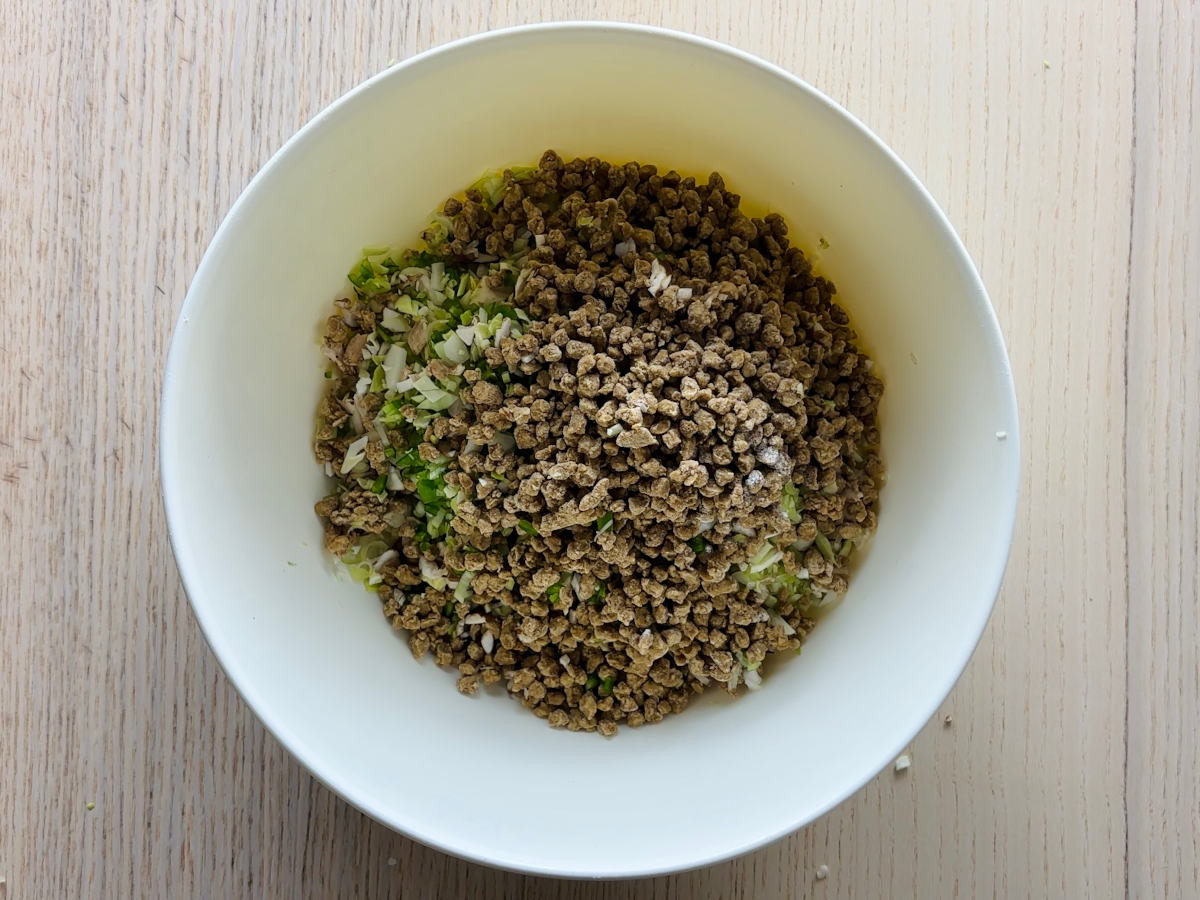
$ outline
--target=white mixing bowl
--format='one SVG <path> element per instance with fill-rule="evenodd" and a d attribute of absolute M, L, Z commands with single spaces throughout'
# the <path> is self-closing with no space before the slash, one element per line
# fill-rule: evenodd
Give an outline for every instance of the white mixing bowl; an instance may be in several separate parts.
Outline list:
<path fill-rule="evenodd" d="M 421 54 L 381 74 L 337 101 L 289 141 L 255 178 L 223 222 L 190 287 L 167 366 L 161 428 L 162 480 L 173 546 L 197 618 L 227 674 L 262 721 L 313 774 L 363 812 L 425 843 L 484 863 L 531 872 L 597 877 L 659 873 L 710 863 L 754 848 L 810 822 L 859 788 L 902 750 L 949 692 L 981 636 L 1000 584 L 1012 533 L 1018 490 L 1017 416 L 1009 363 L 985 290 L 964 248 L 929 195 L 887 147 L 835 103 L 782 70 L 717 43 L 656 29 L 603 24 L 559 24 L 492 32 Z M 373 595 L 333 573 L 312 508 L 327 486 L 310 450 L 314 408 L 323 384 L 317 329 L 363 246 L 413 243 L 435 205 L 491 167 L 532 162 L 549 146 L 563 153 L 653 163 L 695 174 L 719 170 L 752 210 L 782 212 L 796 242 L 832 280 L 886 380 L 882 447 L 889 470 L 876 535 L 846 598 L 817 628 L 801 655 L 772 665 L 762 690 L 733 701 L 713 696 L 653 727 L 623 728 L 615 739 L 551 729 L 505 696 L 459 696 L 451 674 L 412 658 L 401 636 L 390 630 Z"/>

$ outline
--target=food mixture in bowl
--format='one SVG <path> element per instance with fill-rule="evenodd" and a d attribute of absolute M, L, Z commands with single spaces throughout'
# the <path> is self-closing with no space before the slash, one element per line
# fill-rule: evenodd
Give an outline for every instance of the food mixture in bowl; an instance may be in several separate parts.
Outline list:
<path fill-rule="evenodd" d="M 561 158 L 549 150 L 537 166 L 490 174 L 444 205 L 414 251 L 368 250 L 349 276 L 354 289 L 326 323 L 327 390 L 318 410 L 315 450 L 335 489 L 317 504 L 328 549 L 379 597 L 392 626 L 407 631 L 411 652 L 457 668 L 460 692 L 497 683 L 551 725 L 612 735 L 619 725 L 657 722 L 709 686 L 757 688 L 768 654 L 798 650 L 819 609 L 845 593 L 853 553 L 873 531 L 883 474 L 877 413 L 882 387 L 829 283 L 789 241 L 780 216 L 749 218 L 716 172 L 704 183 L 647 165 Z"/>

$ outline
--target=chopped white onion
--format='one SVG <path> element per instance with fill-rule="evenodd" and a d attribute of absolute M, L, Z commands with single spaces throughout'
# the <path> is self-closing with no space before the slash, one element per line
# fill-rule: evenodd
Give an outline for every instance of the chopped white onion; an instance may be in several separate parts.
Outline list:
<path fill-rule="evenodd" d="M 365 451 L 368 441 L 368 436 L 364 435 L 350 444 L 347 450 L 341 469 L 341 474 L 347 474 L 355 468 L 365 457 Z"/>
<path fill-rule="evenodd" d="M 651 270 L 648 287 L 649 293 L 653 296 L 657 296 L 658 293 L 670 285 L 670 276 L 660 262 L 656 257 L 651 264 Z"/>
<path fill-rule="evenodd" d="M 430 578 L 444 578 L 447 574 L 445 570 L 441 568 L 424 556 L 419 559 L 419 568 L 423 577 Z"/>
<path fill-rule="evenodd" d="M 397 550 L 389 549 L 383 553 L 373 562 L 373 568 L 378 571 L 387 563 L 398 556 Z"/>
<path fill-rule="evenodd" d="M 406 373 L 407 351 L 401 344 L 395 343 L 390 346 L 382 364 L 384 371 L 386 387 L 395 391 L 397 384 Z"/>

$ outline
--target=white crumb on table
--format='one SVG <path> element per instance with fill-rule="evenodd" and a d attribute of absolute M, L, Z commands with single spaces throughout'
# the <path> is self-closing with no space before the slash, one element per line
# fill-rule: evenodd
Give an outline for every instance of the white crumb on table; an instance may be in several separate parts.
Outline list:
<path fill-rule="evenodd" d="M 387 861 L 387 865 L 390 867 L 395 867 L 397 864 L 397 859 L 391 856 Z"/>
<path fill-rule="evenodd" d="M 907 754 L 902 754 L 895 760 L 894 767 L 894 771 L 898 773 L 909 769 L 911 765 L 911 757 Z"/>
<path fill-rule="evenodd" d="M 817 880 L 825 880 L 829 875 L 830 871 L 828 865 L 822 864 L 816 870 L 815 876 Z"/>
<path fill-rule="evenodd" d="M 1007 439 L 1007 431 L 1003 430 L 998 430 L 994 433 L 997 439 L 1002 441 Z"/>

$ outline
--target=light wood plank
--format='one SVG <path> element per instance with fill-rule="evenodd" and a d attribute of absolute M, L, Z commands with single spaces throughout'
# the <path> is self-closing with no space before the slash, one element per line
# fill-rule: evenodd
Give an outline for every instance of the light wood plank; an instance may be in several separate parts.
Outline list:
<path fill-rule="evenodd" d="M 1139 3 L 1137 38 L 1136 126 L 1136 178 L 1130 292 L 1127 496 L 1129 547 L 1129 623 L 1127 809 L 1129 836 L 1129 895 L 1136 897 L 1196 897 L 1200 889 L 1200 672 L 1200 478 L 1200 48 L 1200 5 L 1163 1 Z"/>

